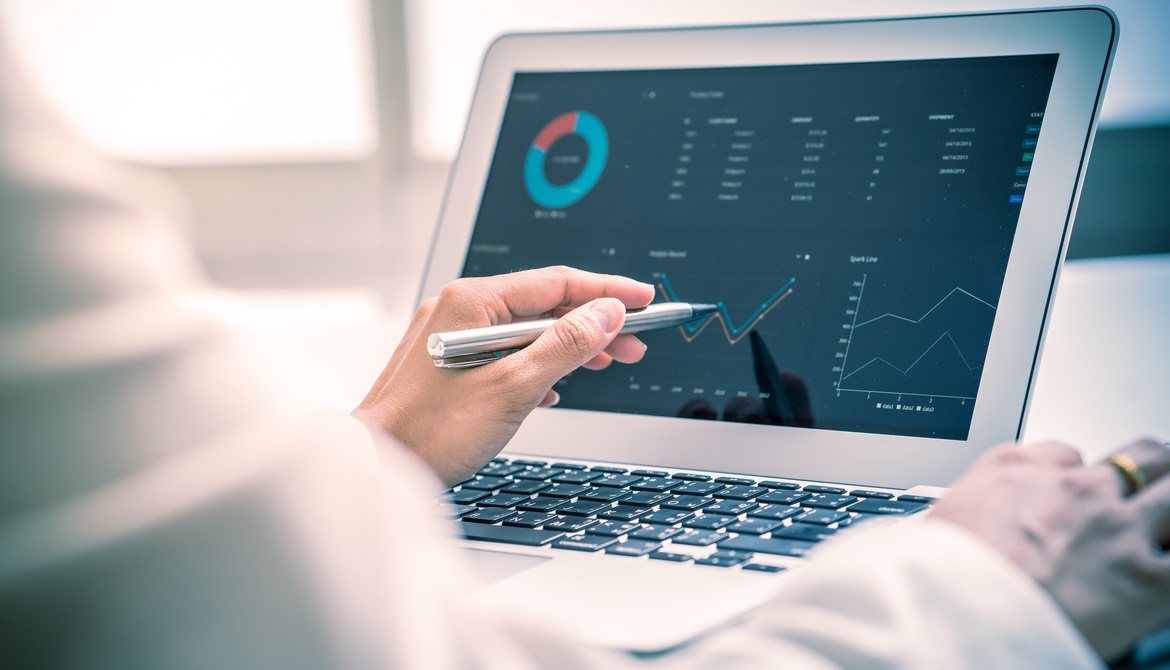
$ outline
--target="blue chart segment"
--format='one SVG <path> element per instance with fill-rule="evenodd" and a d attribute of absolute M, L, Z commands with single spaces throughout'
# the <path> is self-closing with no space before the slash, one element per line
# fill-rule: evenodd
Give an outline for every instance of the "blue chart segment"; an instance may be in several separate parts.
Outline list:
<path fill-rule="evenodd" d="M 716 302 L 718 311 L 699 320 L 684 324 L 678 328 L 686 342 L 692 342 L 712 323 L 717 320 L 721 322 L 724 333 L 728 342 L 733 345 L 744 337 L 771 311 L 785 299 L 793 293 L 796 279 L 791 278 L 765 301 L 748 317 L 737 325 L 723 301 Z M 658 273 L 658 288 L 669 301 L 677 301 L 681 300 L 665 273 Z"/>
<path fill-rule="evenodd" d="M 973 400 L 977 391 L 996 310 L 995 305 L 960 287 L 954 287 L 918 317 L 912 317 L 892 312 L 870 315 L 863 313 L 866 279 L 863 275 L 850 299 L 852 306 L 846 313 L 852 317 L 852 323 L 845 323 L 844 350 L 837 353 L 837 391 L 922 396 Z"/>
<path fill-rule="evenodd" d="M 528 151 L 524 167 L 524 184 L 531 198 L 540 206 L 551 209 L 568 207 L 583 198 L 596 185 L 604 169 L 608 156 L 609 141 L 605 127 L 595 115 L 584 111 L 565 112 L 551 121 L 539 132 Z M 588 148 L 588 156 L 579 174 L 569 183 L 558 185 L 550 182 L 545 173 L 545 163 L 550 149 L 557 140 L 569 134 L 577 134 L 583 138 Z"/>

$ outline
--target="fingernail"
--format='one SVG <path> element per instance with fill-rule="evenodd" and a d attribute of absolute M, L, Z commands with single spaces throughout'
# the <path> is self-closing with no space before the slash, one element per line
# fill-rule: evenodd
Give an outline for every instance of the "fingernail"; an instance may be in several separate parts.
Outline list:
<path fill-rule="evenodd" d="M 656 292 L 656 287 L 652 284 L 644 282 L 637 282 L 640 284 L 646 287 L 652 291 L 652 292 Z"/>
<path fill-rule="evenodd" d="M 603 298 L 596 300 L 590 304 L 589 309 L 590 313 L 594 315 L 602 329 L 608 334 L 614 332 L 619 328 L 624 312 L 624 308 L 618 300 L 611 298 Z"/>

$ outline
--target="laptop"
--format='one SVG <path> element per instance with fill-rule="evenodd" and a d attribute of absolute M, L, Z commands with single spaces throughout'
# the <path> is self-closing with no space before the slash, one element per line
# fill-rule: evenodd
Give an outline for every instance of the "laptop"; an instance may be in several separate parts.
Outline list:
<path fill-rule="evenodd" d="M 656 285 L 659 300 L 716 304 L 718 312 L 679 327 L 640 335 L 649 351 L 637 365 L 576 372 L 558 383 L 559 406 L 535 411 L 499 459 L 450 492 L 454 512 L 488 584 L 475 596 L 482 604 L 552 622 L 600 644 L 645 652 L 677 646 L 745 613 L 773 595 L 819 541 L 874 518 L 915 518 L 985 449 L 1021 435 L 1046 323 L 1117 36 L 1116 19 L 1107 9 L 1073 9 L 827 23 L 502 36 L 487 51 L 421 289 L 431 296 L 452 279 L 558 264 L 632 277 Z"/>

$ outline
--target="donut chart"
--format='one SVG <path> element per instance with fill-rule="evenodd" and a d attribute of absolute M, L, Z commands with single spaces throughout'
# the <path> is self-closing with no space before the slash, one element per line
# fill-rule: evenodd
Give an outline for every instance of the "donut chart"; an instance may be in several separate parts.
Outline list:
<path fill-rule="evenodd" d="M 587 195 L 596 184 L 604 170 L 608 155 L 608 136 L 604 126 L 596 116 L 586 111 L 572 111 L 559 115 L 542 128 L 529 148 L 524 167 L 524 184 L 531 198 L 540 206 L 551 209 L 568 207 Z M 588 156 L 579 174 L 567 184 L 557 185 L 550 182 L 545 174 L 545 163 L 550 148 L 558 139 L 569 134 L 577 134 L 583 138 L 588 148 Z"/>

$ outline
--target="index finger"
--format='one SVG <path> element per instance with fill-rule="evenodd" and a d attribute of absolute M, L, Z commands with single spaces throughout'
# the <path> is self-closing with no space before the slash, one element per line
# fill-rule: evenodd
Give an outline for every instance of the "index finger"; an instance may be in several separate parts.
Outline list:
<path fill-rule="evenodd" d="M 563 266 L 556 266 L 504 275 L 499 283 L 492 287 L 498 289 L 498 295 L 513 315 L 531 315 L 542 314 L 558 307 L 573 308 L 600 297 L 612 297 L 622 301 L 627 308 L 638 308 L 647 305 L 654 297 L 655 289 L 650 285 L 623 276 L 594 273 Z"/>

